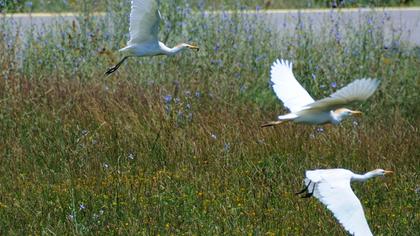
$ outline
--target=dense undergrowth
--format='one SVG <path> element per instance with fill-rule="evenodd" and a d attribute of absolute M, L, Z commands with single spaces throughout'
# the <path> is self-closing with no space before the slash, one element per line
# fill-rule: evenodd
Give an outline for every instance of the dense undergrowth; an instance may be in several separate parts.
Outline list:
<path fill-rule="evenodd" d="M 0 41 L 0 156 L 0 235 L 41 234 L 189 234 L 210 235 L 225 234 L 288 235 L 346 235 L 343 230 L 324 206 L 314 200 L 301 200 L 293 194 L 301 188 L 304 169 L 346 167 L 358 173 L 377 168 L 394 169 L 397 175 L 386 179 L 376 179 L 353 187 L 363 204 L 372 231 L 379 235 L 415 235 L 419 228 L 419 116 L 419 52 L 399 41 L 397 34 L 388 45 L 383 39 L 385 19 L 363 18 L 367 23 L 360 27 L 341 25 L 339 19 L 326 19 L 323 37 L 312 31 L 311 25 L 299 23 L 293 32 L 274 32 L 256 16 L 245 15 L 240 12 L 213 14 L 181 7 L 177 9 L 168 3 L 161 8 L 166 21 L 162 26 L 161 38 L 171 45 L 186 41 L 198 44 L 201 49 L 198 53 L 186 51 L 174 57 L 132 58 L 114 76 L 104 77 L 103 72 L 120 58 L 116 51 L 126 42 L 128 4 L 112 2 L 105 17 L 93 17 L 89 8 L 74 22 L 34 32 L 28 38 L 14 33 L 11 18 L 2 18 Z M 260 129 L 259 125 L 284 111 L 268 84 L 270 64 L 278 57 L 292 60 L 297 78 L 316 98 L 325 96 L 354 79 L 365 77 L 380 78 L 381 87 L 367 103 L 354 105 L 365 112 L 366 116 L 357 120 L 350 119 L 338 126 L 317 127 L 288 124 L 272 129 Z"/>

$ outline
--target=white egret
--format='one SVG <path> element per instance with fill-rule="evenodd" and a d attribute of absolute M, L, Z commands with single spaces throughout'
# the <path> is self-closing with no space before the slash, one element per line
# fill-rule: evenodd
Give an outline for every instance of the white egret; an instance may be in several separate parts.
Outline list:
<path fill-rule="evenodd" d="M 301 85 L 297 81 L 292 72 L 292 63 L 284 60 L 276 60 L 271 67 L 271 79 L 273 89 L 276 95 L 291 112 L 287 114 L 278 116 L 278 121 L 273 121 L 262 125 L 262 127 L 277 125 L 285 121 L 291 121 L 299 123 L 316 124 L 324 124 L 329 123 L 336 124 L 340 123 L 343 119 L 351 115 L 357 116 L 363 113 L 359 111 L 354 111 L 343 107 L 355 101 L 364 101 L 372 95 L 379 85 L 379 80 L 373 79 L 362 79 L 356 80 L 332 94 L 328 97 L 317 101 L 315 101 Z"/>
<path fill-rule="evenodd" d="M 361 203 L 352 190 L 350 185 L 351 181 L 356 181 L 363 182 L 371 178 L 378 176 L 383 176 L 394 172 L 381 169 L 377 169 L 366 173 L 362 175 L 357 174 L 345 169 L 319 169 L 306 171 L 306 177 L 304 181 L 306 187 L 301 191 L 295 194 L 307 193 L 302 197 L 304 198 L 314 196 L 324 204 L 333 213 L 336 218 L 349 233 L 358 236 L 365 236 L 372 235 L 364 214 L 364 213 Z"/>
<path fill-rule="evenodd" d="M 127 46 L 119 50 L 125 54 L 122 60 L 114 66 L 108 69 L 105 74 L 108 75 L 116 71 L 126 59 L 132 56 L 142 57 L 146 56 L 167 55 L 174 55 L 187 48 L 199 50 L 199 48 L 190 44 L 182 43 L 172 48 L 167 47 L 166 45 L 158 40 L 159 24 L 160 26 L 161 16 L 159 10 L 159 0 L 132 0 L 131 3 L 130 24 L 129 29 L 130 39 L 127 43 Z"/>

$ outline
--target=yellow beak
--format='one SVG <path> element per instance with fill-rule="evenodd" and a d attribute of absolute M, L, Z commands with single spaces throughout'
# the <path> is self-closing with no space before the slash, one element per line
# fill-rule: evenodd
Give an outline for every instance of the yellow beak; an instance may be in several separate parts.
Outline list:
<path fill-rule="evenodd" d="M 354 116 L 359 117 L 357 116 L 361 116 L 364 114 L 360 111 L 351 111 L 351 114 Z"/>
<path fill-rule="evenodd" d="M 197 46 L 192 45 L 188 45 L 188 48 L 193 49 L 199 51 L 199 47 Z"/>
<path fill-rule="evenodd" d="M 384 176 L 385 175 L 393 174 L 394 172 L 389 170 L 385 170 L 384 172 Z"/>

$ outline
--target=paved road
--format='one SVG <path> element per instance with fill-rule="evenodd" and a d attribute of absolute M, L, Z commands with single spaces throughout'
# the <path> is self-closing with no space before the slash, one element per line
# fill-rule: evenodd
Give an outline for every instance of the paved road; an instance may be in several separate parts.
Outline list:
<path fill-rule="evenodd" d="M 331 32 L 326 32 L 324 26 L 329 24 L 338 26 L 339 31 L 345 31 L 341 28 L 348 24 L 357 28 L 366 24 L 383 25 L 385 29 L 385 41 L 391 44 L 392 35 L 401 34 L 401 39 L 413 45 L 420 46 L 420 8 L 378 8 L 374 9 L 354 9 L 332 10 L 325 9 L 305 10 L 286 10 L 254 11 L 245 12 L 248 15 L 257 15 L 259 19 L 263 20 L 272 26 L 273 30 L 277 30 L 281 32 L 287 31 L 290 32 L 296 29 L 296 24 L 301 20 L 303 27 L 312 25 L 314 31 L 322 34 Z M 24 14 L 7 15 L 6 17 L 12 17 L 16 23 L 13 27 L 17 28 L 17 25 L 21 25 L 21 31 L 28 30 L 32 24 L 37 31 L 46 26 L 47 27 L 53 24 L 60 24 L 64 21 L 71 21 L 75 19 L 77 15 L 70 13 L 65 14 L 34 14 L 30 15 Z M 100 18 L 103 14 L 99 13 L 95 15 Z M 346 37 L 342 33 L 340 37 Z"/>

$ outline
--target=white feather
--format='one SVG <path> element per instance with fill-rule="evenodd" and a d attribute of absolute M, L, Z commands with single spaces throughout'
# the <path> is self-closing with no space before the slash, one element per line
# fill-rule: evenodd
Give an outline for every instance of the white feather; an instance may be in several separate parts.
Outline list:
<path fill-rule="evenodd" d="M 313 196 L 320 200 L 334 215 L 347 231 L 356 236 L 368 236 L 372 235 L 364 214 L 362 206 L 359 200 L 352 190 L 350 185 L 351 179 L 354 174 L 351 171 L 343 169 L 328 169 L 326 170 L 320 170 L 306 171 L 306 176 L 305 183 L 307 186 L 311 180 L 311 183 L 308 188 L 308 191 L 313 192 Z"/>
<path fill-rule="evenodd" d="M 161 18 L 158 8 L 159 4 L 157 0 L 132 0 L 131 3 L 130 24 L 129 31 L 130 35 L 130 39 L 127 43 L 127 45 L 131 45 L 152 42 L 157 42 L 158 38 L 159 26 Z"/>
<path fill-rule="evenodd" d="M 360 79 L 356 80 L 332 94 L 328 97 L 317 101 L 307 105 L 305 109 L 312 109 L 328 111 L 335 109 L 340 108 L 349 104 L 353 102 L 360 101 L 365 101 L 375 92 L 379 85 L 379 80 L 373 79 Z"/>
<path fill-rule="evenodd" d="M 309 104 L 314 102 L 314 100 L 302 86 L 298 82 L 294 76 L 292 70 L 292 63 L 285 60 L 276 60 L 271 67 L 271 80 L 273 89 L 277 96 L 291 112 L 296 112 L 302 109 L 302 107 Z"/>

